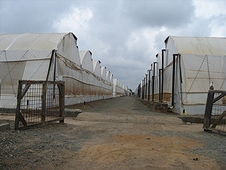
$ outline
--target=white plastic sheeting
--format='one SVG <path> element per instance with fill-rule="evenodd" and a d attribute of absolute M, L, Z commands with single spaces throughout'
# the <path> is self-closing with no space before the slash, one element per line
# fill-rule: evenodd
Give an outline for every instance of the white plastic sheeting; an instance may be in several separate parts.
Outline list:
<path fill-rule="evenodd" d="M 72 33 L 67 34 L 13 34 L 8 35 L 6 34 L 0 35 L 0 79 L 1 81 L 0 107 L 11 108 L 15 108 L 16 106 L 17 87 L 19 79 L 26 80 L 47 80 L 54 81 L 61 80 L 65 81 L 66 97 L 65 101 L 66 105 L 74 104 L 86 101 L 95 100 L 112 97 L 113 95 L 113 76 L 105 67 L 101 67 L 99 61 L 93 61 L 91 51 L 79 51 L 77 44 L 77 37 Z M 120 91 L 120 96 L 125 94 Z M 119 87 L 124 88 L 121 84 Z"/>
<path fill-rule="evenodd" d="M 180 113 L 191 114 L 204 114 L 204 109 L 206 102 L 207 93 L 209 89 L 211 82 L 213 82 L 215 90 L 226 90 L 226 38 L 200 37 L 173 37 L 175 36 L 166 38 L 165 44 L 168 54 L 169 62 L 172 60 L 172 54 L 180 54 L 180 57 L 175 57 L 175 65 L 176 69 L 175 76 L 175 90 L 174 94 L 175 100 L 175 112 Z M 172 66 L 170 62 L 168 65 L 172 70 Z M 172 77 L 172 71 L 170 71 L 171 75 L 168 76 Z"/>
<path fill-rule="evenodd" d="M 83 68 L 91 72 L 93 72 L 93 68 L 92 55 L 91 51 L 79 51 L 80 58 L 82 67 Z"/>
<path fill-rule="evenodd" d="M 163 101 L 167 102 L 171 105 L 173 105 L 173 109 L 176 113 L 185 114 L 204 114 L 204 110 L 206 102 L 207 93 L 212 82 L 215 90 L 226 90 L 226 38 L 204 37 L 188 37 L 170 36 L 165 39 L 164 60 L 164 78 L 162 81 L 162 77 L 157 71 L 162 68 L 162 54 L 156 54 L 157 64 L 155 67 L 154 90 L 154 99 L 158 101 L 159 93 L 159 88 L 161 88 L 161 83 L 163 80 Z M 173 66 L 175 66 L 174 79 L 174 93 L 172 96 L 173 76 Z M 150 89 L 150 94 L 152 98 L 152 90 L 153 86 L 151 78 Z M 152 65 L 152 71 L 150 71 L 151 76 L 153 76 L 153 63 Z M 173 54 L 175 57 L 175 63 L 173 63 Z M 172 101 L 172 97 L 174 97 L 174 102 Z"/>
<path fill-rule="evenodd" d="M 123 85 L 120 81 L 121 80 L 115 79 L 113 79 L 113 97 L 118 97 L 123 95 L 127 93 L 128 90 Z"/>

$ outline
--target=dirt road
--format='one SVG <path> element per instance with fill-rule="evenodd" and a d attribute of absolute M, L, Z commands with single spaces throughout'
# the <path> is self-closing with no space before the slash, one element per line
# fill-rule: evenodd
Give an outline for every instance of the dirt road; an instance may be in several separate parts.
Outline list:
<path fill-rule="evenodd" d="M 0 133 L 0 169 L 73 169 L 98 169 L 118 169 L 132 170 L 143 169 L 213 169 L 226 169 L 226 153 L 225 136 L 213 133 L 203 132 L 201 124 L 184 124 L 176 115 L 164 113 L 157 113 L 152 111 L 135 97 L 123 97 L 118 98 L 86 103 L 86 109 L 81 105 L 71 106 L 70 108 L 84 110 L 76 117 L 67 117 L 64 124 L 57 123 L 39 128 L 20 131 L 9 130 Z M 0 119 L 13 119 L 13 117 L 0 115 Z M 11 125 L 14 122 L 10 121 Z"/>

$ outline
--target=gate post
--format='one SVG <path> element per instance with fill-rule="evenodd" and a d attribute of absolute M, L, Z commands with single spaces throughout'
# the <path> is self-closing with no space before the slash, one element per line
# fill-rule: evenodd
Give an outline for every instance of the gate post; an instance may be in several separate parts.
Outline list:
<path fill-rule="evenodd" d="M 210 126 L 211 116 L 213 104 L 214 95 L 214 91 L 210 90 L 209 90 L 206 103 L 205 112 L 203 123 L 203 126 L 204 130 L 208 130 L 208 129 Z"/>
<path fill-rule="evenodd" d="M 43 125 L 45 123 L 46 113 L 46 96 L 47 86 L 47 82 L 45 82 L 44 84 L 43 82 L 42 93 L 42 109 L 41 113 L 42 123 Z"/>
<path fill-rule="evenodd" d="M 65 85 L 63 81 L 62 83 L 60 83 L 58 87 L 59 89 L 58 88 L 59 92 L 59 97 L 60 111 L 60 117 L 63 117 L 63 119 L 58 122 L 63 123 L 64 123 L 64 117 L 65 117 L 64 113 L 65 99 Z"/>
<path fill-rule="evenodd" d="M 17 96 L 17 106 L 16 110 L 15 125 L 15 129 L 16 131 L 19 127 L 19 120 L 20 108 L 21 100 L 22 86 L 21 81 L 19 81 L 18 89 Z"/>

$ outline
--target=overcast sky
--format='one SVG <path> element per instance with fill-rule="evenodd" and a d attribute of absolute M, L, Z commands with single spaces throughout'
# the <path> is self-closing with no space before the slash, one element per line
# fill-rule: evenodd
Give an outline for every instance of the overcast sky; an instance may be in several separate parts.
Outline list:
<path fill-rule="evenodd" d="M 111 73 L 125 85 L 134 90 L 143 78 L 149 68 L 151 63 L 155 61 L 155 57 L 164 47 L 164 41 L 167 36 L 203 36 L 226 37 L 226 0 L 79 0 L 0 0 L 0 34 L 10 33 L 63 33 L 72 32 L 78 37 L 78 45 L 80 50 L 90 50 L 93 54 L 93 60 L 101 60 L 101 66 L 106 66 Z"/>

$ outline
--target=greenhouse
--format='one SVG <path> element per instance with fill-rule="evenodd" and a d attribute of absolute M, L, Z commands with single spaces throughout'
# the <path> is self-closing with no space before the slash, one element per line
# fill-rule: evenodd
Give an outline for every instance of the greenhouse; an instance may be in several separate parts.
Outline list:
<path fill-rule="evenodd" d="M 65 81 L 65 104 L 70 105 L 83 102 L 108 98 L 113 97 L 113 75 L 104 67 L 100 65 L 100 61 L 93 60 L 91 51 L 79 51 L 77 44 L 77 38 L 73 33 L 61 34 L 62 33 L 34 34 L 27 33 L 25 34 L 4 34 L 0 35 L 0 103 L 0 108 L 15 108 L 17 103 L 17 95 L 18 81 L 23 80 L 54 81 Z"/>

